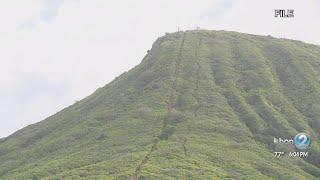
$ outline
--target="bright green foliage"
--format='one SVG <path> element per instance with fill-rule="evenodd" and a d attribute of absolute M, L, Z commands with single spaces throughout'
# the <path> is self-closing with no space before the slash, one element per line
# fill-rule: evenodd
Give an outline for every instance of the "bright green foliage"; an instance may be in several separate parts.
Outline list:
<path fill-rule="evenodd" d="M 320 148 L 319 144 L 320 114 L 320 47 L 296 41 L 244 34 L 232 32 L 199 30 L 173 33 L 158 39 L 140 64 L 128 72 L 123 74 L 106 86 L 97 90 L 94 94 L 39 123 L 27 127 L 0 141 L 0 179 L 217 179 L 320 179 Z M 273 137 L 291 138 L 299 132 L 305 132 L 313 136 L 309 159 L 291 158 L 284 157 L 279 159 L 274 157 L 273 151 L 294 151 L 293 147 L 273 143 Z"/>

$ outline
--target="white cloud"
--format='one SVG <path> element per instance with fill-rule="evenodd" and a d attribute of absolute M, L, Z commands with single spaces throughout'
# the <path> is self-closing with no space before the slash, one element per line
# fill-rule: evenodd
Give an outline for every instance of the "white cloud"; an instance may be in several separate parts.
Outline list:
<path fill-rule="evenodd" d="M 30 1 L 6 0 L 0 2 L 0 36 L 1 40 L 0 45 L 0 82 L 1 86 L 0 98 L 6 101 L 0 101 L 1 108 L 0 113 L 1 117 L 0 136 L 5 136 L 23 126 L 43 119 L 77 100 L 81 99 L 112 80 L 116 76 L 138 64 L 155 39 L 167 32 L 176 31 L 178 26 L 185 28 L 192 28 L 199 25 L 203 28 L 234 30 L 258 34 L 270 34 L 276 36 L 299 39 L 311 42 L 320 43 L 319 26 L 313 21 L 320 17 L 315 6 L 316 1 L 284 0 L 280 2 L 275 0 L 268 1 L 240 0 L 214 0 L 160 0 L 141 0 L 137 1 L 129 0 L 36 0 Z M 279 7 L 296 9 L 296 18 L 289 20 L 278 20 L 273 17 L 274 9 Z"/>

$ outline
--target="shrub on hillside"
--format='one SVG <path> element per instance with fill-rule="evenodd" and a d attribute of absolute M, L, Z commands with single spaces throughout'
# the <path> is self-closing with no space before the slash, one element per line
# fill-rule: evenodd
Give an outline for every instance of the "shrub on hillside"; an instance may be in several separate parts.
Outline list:
<path fill-rule="evenodd" d="M 167 122 L 170 124 L 176 124 L 182 122 L 186 119 L 186 115 L 183 113 L 174 109 L 168 113 L 166 119 L 167 117 Z"/>
<path fill-rule="evenodd" d="M 136 81 L 136 87 L 138 88 L 142 88 L 149 84 L 152 81 L 156 78 L 156 73 L 152 71 L 148 70 L 139 75 Z"/>

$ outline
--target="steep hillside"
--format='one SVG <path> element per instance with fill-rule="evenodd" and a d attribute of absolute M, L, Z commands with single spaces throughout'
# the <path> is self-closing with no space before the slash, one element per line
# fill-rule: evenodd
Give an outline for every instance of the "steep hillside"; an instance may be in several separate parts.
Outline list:
<path fill-rule="evenodd" d="M 94 94 L 39 123 L 27 127 L 0 141 L 0 179 L 145 179 L 320 179 L 320 148 L 319 143 L 320 115 L 320 47 L 296 41 L 244 34 L 232 32 L 199 30 L 173 33 L 158 39 L 140 64 L 128 72 L 124 73 L 109 84 L 97 90 Z M 273 137 L 291 138 L 300 132 L 305 132 L 311 135 L 312 143 L 308 158 L 274 157 L 274 151 L 295 151 L 294 146 L 273 143 Z"/>

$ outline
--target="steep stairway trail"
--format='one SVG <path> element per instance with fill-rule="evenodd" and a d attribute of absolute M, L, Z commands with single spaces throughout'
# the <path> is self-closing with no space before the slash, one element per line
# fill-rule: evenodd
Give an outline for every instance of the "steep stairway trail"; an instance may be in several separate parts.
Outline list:
<path fill-rule="evenodd" d="M 196 73 L 196 88 L 195 92 L 197 93 L 199 89 L 200 79 L 201 67 L 199 56 L 199 51 L 202 43 L 202 39 L 199 39 L 199 41 L 196 48 L 195 53 L 195 60 L 197 68 Z M 196 118 L 197 114 L 197 113 L 201 106 L 199 103 L 199 99 L 195 93 L 194 95 L 197 101 L 198 105 L 194 111 L 194 115 Z"/>
<path fill-rule="evenodd" d="M 177 86 L 179 74 L 180 74 L 182 57 L 182 52 L 185 41 L 185 33 L 183 33 L 182 38 L 182 40 L 180 44 L 178 56 L 175 63 L 174 81 L 172 86 L 171 88 L 169 100 L 167 103 L 166 107 L 167 109 L 167 114 L 168 114 L 173 111 L 174 100 L 176 96 L 177 92 Z M 155 139 L 150 150 L 140 163 L 135 170 L 134 174 L 128 179 L 131 180 L 136 180 L 138 179 L 143 167 L 148 161 L 149 160 L 151 155 L 157 148 L 158 143 L 163 139 L 162 137 L 167 127 L 168 123 L 168 119 L 164 119 L 163 122 L 163 126 L 157 139 Z"/>

